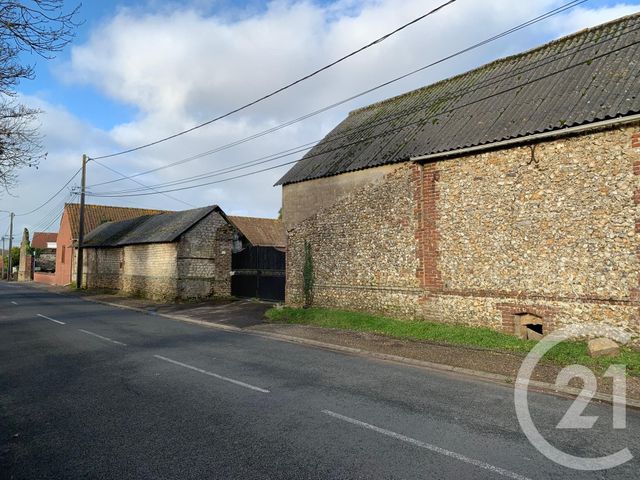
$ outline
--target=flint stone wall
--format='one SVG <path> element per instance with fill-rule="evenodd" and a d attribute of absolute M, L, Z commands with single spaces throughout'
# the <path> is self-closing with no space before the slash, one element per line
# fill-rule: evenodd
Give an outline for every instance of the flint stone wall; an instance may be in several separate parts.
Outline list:
<path fill-rule="evenodd" d="M 416 220 L 414 216 L 414 205 L 411 169 L 405 166 L 387 175 L 383 182 L 371 184 L 343 197 L 339 202 L 304 221 L 288 232 L 286 302 L 293 305 L 302 305 L 304 301 L 302 277 L 304 261 L 304 240 L 308 240 L 311 245 L 315 276 L 314 304 L 322 306 L 380 312 L 407 317 L 419 316 L 420 307 L 418 301 L 422 292 L 416 273 L 418 266 L 415 241 Z"/>
<path fill-rule="evenodd" d="M 539 316 L 546 332 L 565 325 L 596 324 L 619 327 L 640 336 L 639 296 L 640 174 L 640 123 L 519 147 L 497 150 L 418 165 L 406 164 L 379 183 L 365 187 L 344 197 L 289 231 L 287 303 L 301 305 L 304 240 L 311 242 L 316 272 L 314 304 L 438 321 L 486 326 L 513 333 L 520 314 L 528 313 Z"/>
<path fill-rule="evenodd" d="M 122 288 L 122 274 L 121 269 L 123 265 L 124 253 L 123 248 L 98 249 L 94 248 L 85 248 L 83 255 L 85 262 L 83 270 L 84 274 L 84 284 L 85 288 L 118 290 Z"/>
<path fill-rule="evenodd" d="M 219 213 L 214 212 L 197 224 L 182 237 L 178 247 L 177 265 L 179 280 L 179 297 L 186 299 L 201 298 L 213 296 L 225 297 L 231 295 L 231 261 L 233 233 L 233 229 Z"/>
<path fill-rule="evenodd" d="M 179 241 L 172 243 L 161 243 L 133 245 L 117 248 L 85 248 L 85 256 L 84 283 L 87 288 L 99 288 L 119 290 L 128 295 L 144 297 L 162 301 L 171 301 L 177 299 L 200 299 L 215 296 L 230 296 L 231 249 L 233 230 L 219 213 L 213 212 L 182 235 Z"/>

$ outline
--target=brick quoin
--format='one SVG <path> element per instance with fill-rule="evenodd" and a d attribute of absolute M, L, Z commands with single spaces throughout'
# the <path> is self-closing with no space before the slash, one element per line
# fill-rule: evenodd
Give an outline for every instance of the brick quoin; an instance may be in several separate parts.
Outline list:
<path fill-rule="evenodd" d="M 416 273 L 422 287 L 432 291 L 441 291 L 443 286 L 440 272 L 438 268 L 439 258 L 439 243 L 437 203 L 439 195 L 438 184 L 439 172 L 435 164 L 417 165 L 413 166 L 413 181 L 415 192 L 415 211 L 417 230 L 415 235 L 419 265 Z"/>
<path fill-rule="evenodd" d="M 631 139 L 631 144 L 632 148 L 640 148 L 640 132 L 632 134 Z"/>

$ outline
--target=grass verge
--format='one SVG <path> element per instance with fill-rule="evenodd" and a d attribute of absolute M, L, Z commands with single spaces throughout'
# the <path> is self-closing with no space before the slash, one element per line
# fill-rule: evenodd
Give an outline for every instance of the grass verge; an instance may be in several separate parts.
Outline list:
<path fill-rule="evenodd" d="M 449 344 L 478 347 L 526 354 L 537 342 L 529 340 L 524 340 L 486 328 L 464 326 L 418 321 L 407 321 L 363 313 L 317 308 L 301 309 L 284 307 L 280 309 L 272 308 L 266 312 L 266 317 L 274 323 L 297 324 L 374 333 L 397 338 L 439 342 Z M 627 374 L 640 376 L 640 352 L 626 347 L 622 348 L 620 355 L 614 358 L 605 357 L 593 358 L 588 355 L 586 342 L 573 341 L 558 344 L 545 355 L 545 361 L 561 365 L 578 364 L 588 366 L 601 373 L 612 364 L 627 364 Z"/>

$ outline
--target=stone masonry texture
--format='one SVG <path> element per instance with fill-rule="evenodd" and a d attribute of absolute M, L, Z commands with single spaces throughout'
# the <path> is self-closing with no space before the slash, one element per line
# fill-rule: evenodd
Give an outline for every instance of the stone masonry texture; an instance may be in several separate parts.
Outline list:
<path fill-rule="evenodd" d="M 182 236 L 178 246 L 177 259 L 178 274 L 180 279 L 178 292 L 180 297 L 187 299 L 215 296 L 223 297 L 231 295 L 231 261 L 233 233 L 233 229 L 219 213 L 213 212 Z"/>
<path fill-rule="evenodd" d="M 126 294 L 164 301 L 179 299 L 200 299 L 214 296 L 225 297 L 230 295 L 230 284 L 232 229 L 218 212 L 212 212 L 180 237 L 177 242 L 130 245 L 118 248 L 85 248 L 85 285 L 89 288 L 102 288 L 119 290 Z"/>
<path fill-rule="evenodd" d="M 620 327 L 636 336 L 640 335 L 640 123 L 569 137 L 420 164 L 406 163 L 380 181 L 352 192 L 289 231 L 287 266 L 287 303 L 302 304 L 302 273 L 304 240 L 311 242 L 316 273 L 314 299 L 316 305 L 375 312 L 416 319 L 485 326 L 515 334 L 521 318 L 537 318 L 545 333 L 559 327 L 593 324 L 603 327 Z"/>

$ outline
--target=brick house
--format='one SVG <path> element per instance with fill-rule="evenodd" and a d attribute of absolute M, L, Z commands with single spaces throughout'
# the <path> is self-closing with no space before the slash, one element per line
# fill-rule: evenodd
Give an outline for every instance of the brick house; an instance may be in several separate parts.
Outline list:
<path fill-rule="evenodd" d="M 402 317 L 485 326 L 516 334 L 524 321 L 545 333 L 561 326 L 591 323 L 621 327 L 638 336 L 640 327 L 640 13 L 559 39 L 524 53 L 504 58 L 463 74 L 353 112 L 283 176 L 283 218 L 288 231 L 287 270 L 287 303 L 299 306 L 303 302 L 302 281 L 305 242 L 310 242 L 315 269 L 315 305 L 378 312 Z"/>
<path fill-rule="evenodd" d="M 65 205 L 57 237 L 57 244 L 55 274 L 54 285 L 67 285 L 75 281 L 77 253 L 77 242 L 79 230 L 79 204 L 71 203 Z M 105 222 L 125 220 L 145 215 L 164 213 L 160 210 L 86 204 L 85 209 L 85 235 Z"/>

